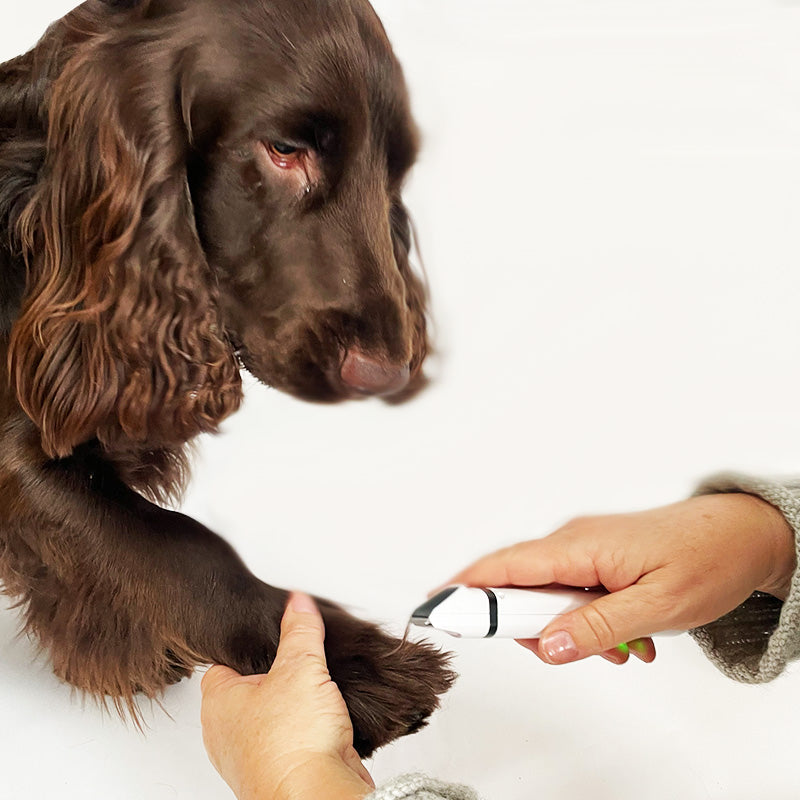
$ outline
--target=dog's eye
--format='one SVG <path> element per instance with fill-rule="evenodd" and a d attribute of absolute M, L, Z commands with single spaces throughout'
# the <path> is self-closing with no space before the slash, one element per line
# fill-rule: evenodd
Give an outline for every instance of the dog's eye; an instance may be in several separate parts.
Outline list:
<path fill-rule="evenodd" d="M 298 148 L 288 144 L 280 142 L 274 142 L 270 144 L 271 149 L 277 154 L 281 156 L 289 156 L 295 154 L 298 150 Z"/>
<path fill-rule="evenodd" d="M 291 168 L 297 163 L 303 151 L 295 146 L 282 142 L 268 142 L 267 148 L 271 158 L 277 165 L 283 168 Z"/>

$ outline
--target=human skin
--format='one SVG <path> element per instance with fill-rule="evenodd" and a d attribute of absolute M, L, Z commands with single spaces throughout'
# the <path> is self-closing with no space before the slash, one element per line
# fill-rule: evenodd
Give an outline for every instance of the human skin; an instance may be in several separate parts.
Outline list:
<path fill-rule="evenodd" d="M 291 596 L 282 621 L 280 643 L 275 661 L 268 674 L 243 676 L 230 668 L 219 666 L 211 667 L 203 678 L 201 718 L 204 743 L 212 763 L 240 800 L 298 800 L 311 797 L 324 797 L 328 800 L 360 800 L 374 789 L 374 784 L 353 747 L 353 729 L 344 699 L 328 673 L 324 650 L 324 623 L 313 600 L 306 595 L 296 593 Z"/>
<path fill-rule="evenodd" d="M 636 513 L 577 518 L 545 538 L 521 543 L 490 554 L 457 574 L 448 582 L 482 586 L 541 586 L 554 583 L 576 586 L 605 586 L 609 594 L 551 624 L 539 639 L 520 642 L 549 663 L 560 664 L 599 654 L 621 664 L 629 656 L 615 646 L 630 641 L 633 653 L 648 662 L 656 655 L 648 635 L 663 630 L 687 630 L 715 620 L 743 602 L 757 589 L 785 600 L 796 565 L 794 533 L 776 508 L 752 495 L 733 493 L 701 496 L 656 509 Z M 294 800 L 319 796 L 331 800 L 362 800 L 375 786 L 352 746 L 353 731 L 343 698 L 328 674 L 324 654 L 324 625 L 311 597 L 294 594 L 284 615 L 278 656 L 269 674 L 243 677 L 227 667 L 213 667 L 204 675 L 202 718 L 204 741 L 211 761 L 240 800 Z"/>
<path fill-rule="evenodd" d="M 794 533 L 777 508 L 754 496 L 742 493 L 703 495 L 657 509 L 634 513 L 577 518 L 545 538 L 516 544 L 481 558 L 447 582 L 479 586 L 542 586 L 553 583 L 585 587 L 604 586 L 609 594 L 552 622 L 539 638 L 519 642 L 550 664 L 561 664 L 600 654 L 619 664 L 628 659 L 627 651 L 616 646 L 630 641 L 632 653 L 649 662 L 656 656 L 651 639 L 641 638 L 665 630 L 687 630 L 711 622 L 737 607 L 757 589 L 785 600 L 796 565 Z"/>

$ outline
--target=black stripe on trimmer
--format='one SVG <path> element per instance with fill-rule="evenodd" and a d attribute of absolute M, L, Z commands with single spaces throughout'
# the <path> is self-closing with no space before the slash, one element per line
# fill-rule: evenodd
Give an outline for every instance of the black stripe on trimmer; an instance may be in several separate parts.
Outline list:
<path fill-rule="evenodd" d="M 498 604 L 497 599 L 494 593 L 491 589 L 485 588 L 483 590 L 487 596 L 489 603 L 489 627 L 488 632 L 484 638 L 489 638 L 494 636 L 497 630 L 498 624 Z"/>

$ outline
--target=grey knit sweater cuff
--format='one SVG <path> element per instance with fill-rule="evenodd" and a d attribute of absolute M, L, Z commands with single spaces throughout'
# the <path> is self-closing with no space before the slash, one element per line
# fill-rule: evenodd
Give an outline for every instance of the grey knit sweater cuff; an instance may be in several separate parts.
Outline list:
<path fill-rule="evenodd" d="M 478 795 L 471 789 L 465 786 L 454 784 L 447 784 L 430 778 L 421 774 L 409 774 L 397 778 L 375 790 L 364 800 L 479 800 Z"/>
<path fill-rule="evenodd" d="M 713 663 L 727 676 L 746 683 L 762 683 L 776 678 L 784 669 L 788 662 L 800 656 L 800 570 L 796 569 L 791 584 L 790 593 L 785 602 L 761 593 L 756 593 L 738 608 L 716 621 L 690 632 Z M 785 480 L 773 480 L 733 473 L 723 473 L 704 480 L 694 495 L 733 492 L 752 494 L 768 502 L 780 511 L 793 530 L 800 564 L 800 478 Z"/>

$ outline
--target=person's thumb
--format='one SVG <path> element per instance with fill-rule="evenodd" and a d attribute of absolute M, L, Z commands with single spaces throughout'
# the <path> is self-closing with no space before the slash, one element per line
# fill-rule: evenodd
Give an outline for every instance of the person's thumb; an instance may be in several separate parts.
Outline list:
<path fill-rule="evenodd" d="M 205 673 L 201 681 L 201 691 L 204 696 L 220 687 L 233 683 L 238 682 L 242 680 L 242 675 L 236 671 L 226 666 L 220 665 L 213 665 Z"/>
<path fill-rule="evenodd" d="M 547 663 L 562 664 L 575 661 L 610 650 L 623 643 L 667 629 L 671 626 L 668 608 L 649 587 L 635 585 L 622 590 L 606 595 L 581 608 L 563 615 L 549 624 L 539 638 L 539 654 Z"/>
<path fill-rule="evenodd" d="M 326 668 L 324 645 L 325 632 L 323 619 L 313 599 L 306 594 L 295 592 L 290 595 L 281 623 L 281 637 L 274 664 L 299 658 L 311 658 Z"/>

